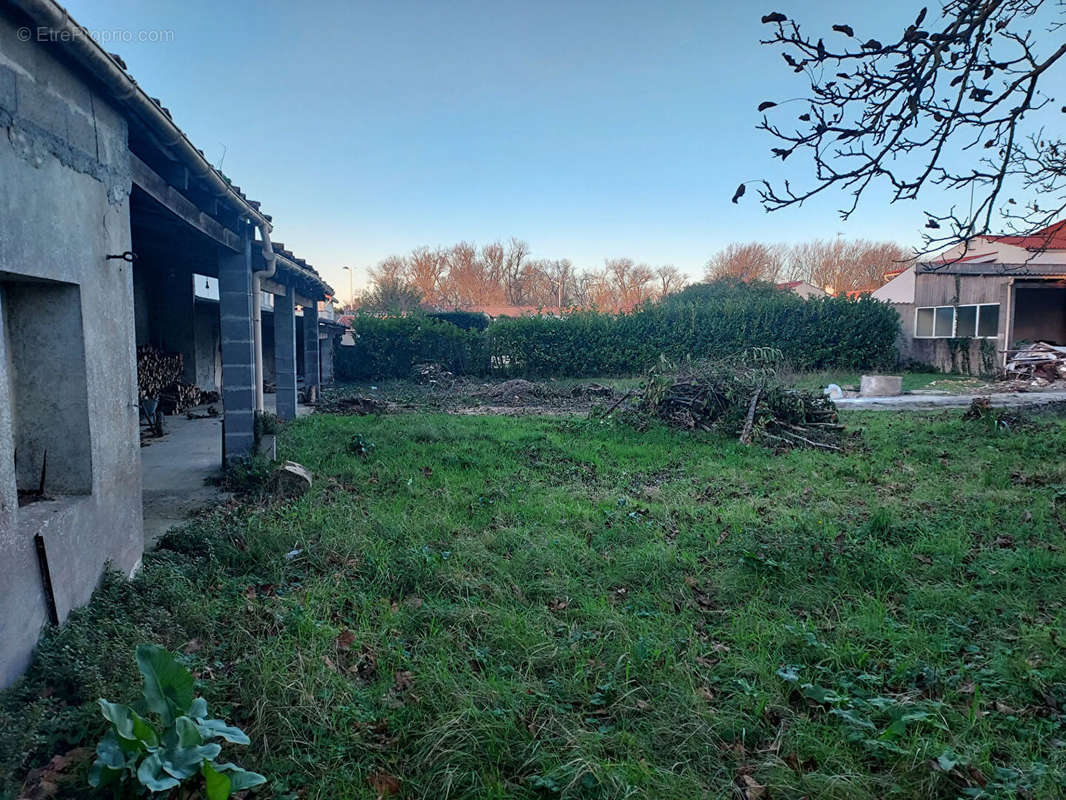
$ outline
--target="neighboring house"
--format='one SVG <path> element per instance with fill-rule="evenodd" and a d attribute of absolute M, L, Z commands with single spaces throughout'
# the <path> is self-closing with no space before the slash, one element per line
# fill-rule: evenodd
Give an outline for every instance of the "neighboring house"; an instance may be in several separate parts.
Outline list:
<path fill-rule="evenodd" d="M 777 284 L 778 289 L 790 291 L 804 299 L 808 299 L 813 297 L 817 298 L 829 296 L 827 292 L 820 288 L 806 281 L 800 280 L 796 280 Z"/>
<path fill-rule="evenodd" d="M 1005 362 L 1006 351 L 1023 342 L 1043 341 L 1066 346 L 1066 219 L 1030 236 L 983 236 L 953 248 L 934 259 L 904 270 L 872 294 L 873 298 L 892 303 L 900 313 L 902 328 L 901 357 L 933 365 L 940 369 L 979 373 L 990 372 Z"/>
<path fill-rule="evenodd" d="M 219 460 L 251 454 L 264 365 L 255 345 L 272 335 L 279 415 L 295 416 L 298 359 L 312 366 L 302 376 L 310 386 L 320 383 L 320 337 L 316 304 L 333 292 L 313 269 L 269 241 L 270 219 L 193 145 L 160 103 L 147 95 L 116 57 L 110 55 L 53 0 L 13 0 L 0 4 L 0 588 L 0 687 L 10 684 L 28 663 L 40 631 L 89 599 L 107 563 L 127 576 L 139 570 L 144 543 L 136 361 L 136 345 L 145 343 L 183 355 L 186 381 L 220 388 L 224 412 Z M 266 331 L 252 302 L 257 286 L 272 298 Z M 204 299 L 200 279 L 215 281 L 213 303 Z M 297 307 L 304 306 L 305 334 L 299 341 Z"/>

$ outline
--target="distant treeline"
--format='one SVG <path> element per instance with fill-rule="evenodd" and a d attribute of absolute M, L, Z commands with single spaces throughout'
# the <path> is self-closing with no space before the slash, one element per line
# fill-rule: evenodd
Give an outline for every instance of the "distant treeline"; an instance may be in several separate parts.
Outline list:
<path fill-rule="evenodd" d="M 855 299 L 842 296 L 806 300 L 766 283 L 747 283 L 726 279 L 691 286 L 659 302 L 647 303 L 627 315 L 584 311 L 561 317 L 531 316 L 514 319 L 501 318 L 487 325 L 450 315 L 439 318 L 419 313 L 395 317 L 355 316 L 356 346 L 338 347 L 336 361 L 339 380 L 367 380 L 410 377 L 416 364 L 435 362 L 457 375 L 550 377 L 586 377 L 636 374 L 655 364 L 661 355 L 671 358 L 720 358 L 751 347 L 775 347 L 796 370 L 888 368 L 895 363 L 899 316 L 890 305 L 865 296 Z"/>

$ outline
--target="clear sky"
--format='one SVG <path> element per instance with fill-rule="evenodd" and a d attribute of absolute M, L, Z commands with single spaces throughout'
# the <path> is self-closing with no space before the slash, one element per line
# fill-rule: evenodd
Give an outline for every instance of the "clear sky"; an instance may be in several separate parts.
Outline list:
<path fill-rule="evenodd" d="M 739 206 L 729 200 L 739 181 L 783 174 L 769 154 L 770 139 L 756 131 L 759 101 L 799 95 L 803 89 L 775 51 L 757 44 L 770 30 L 758 18 L 777 9 L 825 30 L 834 22 L 850 22 L 864 36 L 897 35 L 921 3 L 857 3 L 840 0 L 789 0 L 763 6 L 716 0 L 521 0 L 378 0 L 374 2 L 223 2 L 203 0 L 65 0 L 73 17 L 90 30 L 173 31 L 168 42 L 111 42 L 147 93 L 160 98 L 196 145 L 276 221 L 275 238 L 317 267 L 343 296 L 348 290 L 343 265 L 355 266 L 357 289 L 368 265 L 416 246 L 520 237 L 530 243 L 535 257 L 570 258 L 579 268 L 600 267 L 605 257 L 626 256 L 655 265 L 672 263 L 696 277 L 711 253 L 733 240 L 791 241 L 842 234 L 917 244 L 923 219 L 919 204 L 889 206 L 873 197 L 847 224 L 835 212 L 847 199 L 837 194 L 804 208 L 765 214 L 752 190 Z M 792 171 L 806 172 L 810 165 L 788 162 Z"/>

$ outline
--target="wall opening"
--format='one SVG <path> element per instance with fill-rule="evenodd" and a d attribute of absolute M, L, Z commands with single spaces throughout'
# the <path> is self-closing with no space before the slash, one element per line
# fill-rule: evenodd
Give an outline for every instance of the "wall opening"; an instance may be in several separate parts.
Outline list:
<path fill-rule="evenodd" d="M 10 273 L 0 273 L 0 303 L 2 307 L 6 381 L 0 387 L 8 404 L 13 443 L 12 457 L 19 506 L 58 495 L 90 494 L 92 490 L 91 446 L 87 396 L 87 382 L 80 291 L 76 285 L 21 278 Z"/>
<path fill-rule="evenodd" d="M 1066 288 L 1057 285 L 1053 287 L 1041 288 L 1018 287 L 1015 291 L 1015 303 L 1013 333 L 1013 344 L 1039 341 L 1061 346 L 1066 345 Z"/>

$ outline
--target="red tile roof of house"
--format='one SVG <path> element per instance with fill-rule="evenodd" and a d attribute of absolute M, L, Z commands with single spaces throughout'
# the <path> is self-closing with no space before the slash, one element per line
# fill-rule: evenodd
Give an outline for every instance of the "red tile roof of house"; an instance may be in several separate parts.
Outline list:
<path fill-rule="evenodd" d="M 1066 249 L 1066 220 L 1063 220 L 1027 236 L 1011 235 L 988 236 L 982 237 L 990 241 L 1022 247 L 1031 250 L 1053 250 Z"/>

